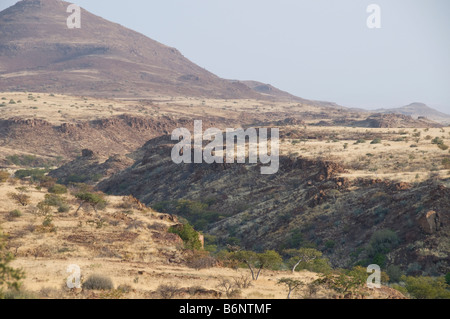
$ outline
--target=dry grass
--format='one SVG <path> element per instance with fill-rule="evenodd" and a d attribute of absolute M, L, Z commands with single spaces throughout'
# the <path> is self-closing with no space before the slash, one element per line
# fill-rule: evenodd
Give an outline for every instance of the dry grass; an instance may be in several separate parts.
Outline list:
<path fill-rule="evenodd" d="M 42 298 L 160 298 L 156 291 L 162 285 L 170 285 L 178 287 L 182 293 L 176 297 L 189 298 L 219 298 L 218 295 L 189 294 L 185 291 L 199 290 L 222 292 L 218 287 L 224 279 L 236 284 L 250 275 L 247 269 L 232 269 L 219 267 L 197 270 L 168 262 L 169 257 L 181 254 L 179 241 L 163 241 L 153 238 L 152 233 L 159 232 L 152 227 L 141 227 L 128 230 L 129 224 L 137 221 L 144 226 L 156 224 L 170 226 L 173 222 L 166 220 L 163 215 L 150 210 L 144 212 L 133 209 L 125 215 L 119 208 L 123 197 L 108 196 L 109 206 L 99 213 L 104 222 L 99 229 L 94 211 L 83 211 L 77 215 L 73 214 L 76 208 L 70 195 L 63 195 L 72 205 L 72 209 L 67 213 L 52 213 L 56 232 L 39 231 L 44 218 L 36 213 L 35 207 L 39 201 L 43 200 L 46 192 L 37 190 L 31 185 L 27 185 L 32 204 L 22 210 L 22 216 L 12 219 L 8 218 L 8 212 L 18 208 L 17 204 L 3 194 L 13 192 L 18 185 L 13 186 L 3 182 L 0 186 L 0 223 L 2 230 L 11 236 L 7 248 L 17 256 L 11 266 L 23 268 L 26 274 L 23 289 L 32 295 Z M 293 275 L 288 271 L 276 271 L 264 270 L 258 281 L 252 281 L 250 287 L 241 287 L 239 298 L 266 299 L 285 299 L 287 294 L 284 287 L 276 284 L 278 280 L 284 277 L 291 277 L 308 283 L 317 278 L 317 274 L 306 271 L 299 272 Z M 73 290 L 66 289 L 68 265 L 77 264 L 81 269 L 82 281 L 87 279 L 90 275 L 99 274 L 111 278 L 115 289 L 109 292 Z M 330 298 L 332 293 L 323 290 L 318 293 L 317 298 Z M 371 292 L 371 298 L 384 298 L 386 294 Z M 300 291 L 292 298 L 302 298 L 306 296 L 306 291 Z M 221 298 L 227 298 L 223 292 Z M 160 231 L 165 232 L 165 226 Z"/>
<path fill-rule="evenodd" d="M 442 129 L 438 128 L 424 129 L 389 129 L 334 127 L 320 127 L 308 126 L 305 130 L 302 126 L 292 128 L 306 133 L 310 136 L 323 136 L 323 138 L 306 140 L 294 139 L 285 139 L 281 144 L 281 154 L 300 156 L 312 159 L 323 159 L 343 163 L 348 169 L 348 173 L 340 175 L 352 179 L 361 177 L 387 179 L 410 182 L 420 182 L 429 178 L 432 173 L 441 178 L 449 178 L 449 172 L 442 164 L 442 159 L 450 157 L 448 150 L 442 150 L 432 143 L 430 139 L 425 139 L 426 136 L 443 138 L 445 144 L 450 145 L 450 127 Z M 371 144 L 373 136 L 380 136 L 381 144 Z M 356 143 L 358 139 L 363 139 L 368 136 L 365 143 Z M 415 137 L 419 132 L 421 137 Z"/>

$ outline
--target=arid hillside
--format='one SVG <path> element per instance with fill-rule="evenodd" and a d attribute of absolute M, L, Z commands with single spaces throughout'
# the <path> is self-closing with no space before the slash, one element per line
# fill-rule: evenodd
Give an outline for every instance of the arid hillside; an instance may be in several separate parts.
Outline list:
<path fill-rule="evenodd" d="M 66 10 L 70 3 L 57 0 L 23 0 L 0 13 L 0 91 L 28 91 L 109 97 L 126 97 L 131 98 L 163 95 L 180 96 L 205 96 L 211 98 L 267 98 L 271 96 L 260 94 L 241 82 L 224 80 L 189 61 L 177 50 L 159 43 L 143 35 L 94 15 L 83 9 L 81 13 L 82 27 L 78 29 L 69 29 L 65 23 L 69 15 Z"/>
<path fill-rule="evenodd" d="M 306 128 L 282 133 L 280 168 L 278 174 L 266 176 L 260 174 L 260 165 L 236 164 L 173 164 L 170 155 L 174 144 L 168 136 L 149 141 L 140 152 L 141 156 L 131 167 L 99 183 L 98 187 L 107 193 L 124 195 L 131 194 L 160 211 L 181 215 L 205 232 L 216 237 L 218 245 L 237 244 L 253 250 L 274 249 L 281 250 L 287 247 L 302 245 L 313 245 L 325 253 L 335 266 L 346 267 L 373 259 L 370 246 L 375 237 L 384 232 L 395 232 L 396 242 L 382 256 L 384 265 L 399 265 L 405 272 L 417 274 L 444 274 L 449 271 L 448 255 L 449 251 L 449 161 L 448 150 L 443 150 L 427 138 L 413 142 L 413 135 L 419 136 L 419 130 L 384 132 L 380 129 L 370 131 L 334 128 L 330 129 Z M 192 209 L 180 209 L 181 202 L 191 200 Z M 54 173 L 60 175 L 71 171 L 63 167 Z M 442 129 L 432 133 L 442 135 Z M 310 139 L 301 136 L 310 133 Z"/>
<path fill-rule="evenodd" d="M 249 280 L 249 270 L 244 268 L 235 269 L 223 267 L 216 261 L 208 266 L 192 263 L 207 255 L 202 251 L 195 253 L 183 247 L 183 240 L 176 234 L 169 231 L 170 227 L 180 225 L 176 217 L 158 213 L 146 207 L 131 197 L 104 196 L 105 205 L 96 208 L 86 205 L 79 209 L 80 202 L 75 195 L 79 190 L 70 188 L 68 193 L 58 195 L 38 183 L 32 183 L 11 178 L 6 182 L 0 182 L 0 192 L 9 196 L 3 196 L 0 205 L 0 216 L 1 230 L 8 235 L 7 249 L 15 258 L 11 266 L 22 269 L 25 274 L 20 292 L 7 292 L 20 298 L 96 299 L 147 298 L 225 299 L 229 297 L 233 286 L 233 298 L 252 299 L 284 299 L 287 295 L 287 289 L 277 283 L 280 278 L 289 278 L 309 284 L 318 278 L 319 274 L 307 271 L 292 273 L 288 270 L 264 270 L 257 281 Z M 347 298 L 404 299 L 403 295 L 397 291 L 384 286 L 375 290 L 361 287 L 357 295 L 347 294 Z M 344 298 L 343 294 L 318 286 L 312 293 L 306 287 L 291 294 L 291 298 Z M 69 289 L 66 284 L 70 274 L 66 271 L 71 264 L 80 267 L 82 288 Z M 19 203 L 10 194 L 26 195 L 27 201 Z M 92 281 L 91 276 L 103 280 Z"/>

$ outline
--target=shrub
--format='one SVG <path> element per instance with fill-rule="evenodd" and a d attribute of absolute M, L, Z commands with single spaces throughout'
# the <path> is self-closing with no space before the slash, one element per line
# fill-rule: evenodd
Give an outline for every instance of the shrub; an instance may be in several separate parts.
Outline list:
<path fill-rule="evenodd" d="M 450 158 L 446 158 L 442 160 L 442 164 L 444 167 L 444 169 L 450 169 Z"/>
<path fill-rule="evenodd" d="M 5 296 L 3 292 L 3 288 L 6 287 L 11 290 L 18 292 L 21 284 L 20 280 L 24 278 L 24 272 L 19 269 L 15 269 L 10 266 L 10 263 L 14 258 L 12 254 L 6 250 L 6 237 L 0 230 L 0 300 Z"/>
<path fill-rule="evenodd" d="M 432 139 L 431 143 L 434 144 L 440 145 L 444 143 L 443 139 L 442 139 L 438 137 L 434 137 L 436 138 Z"/>
<path fill-rule="evenodd" d="M 243 275 L 240 275 L 242 276 L 238 278 L 234 278 L 234 284 L 237 288 L 242 289 L 246 289 L 252 286 L 251 278 L 247 276 Z"/>
<path fill-rule="evenodd" d="M 386 254 L 392 251 L 400 242 L 397 234 L 391 230 L 387 229 L 383 229 L 374 233 L 372 236 L 367 249 L 367 254 L 370 260 L 369 262 L 380 265 L 382 267 L 386 264 Z"/>
<path fill-rule="evenodd" d="M 217 287 L 218 288 L 224 291 L 228 299 L 229 298 L 236 298 L 240 296 L 241 295 L 241 291 L 240 290 L 235 288 L 233 283 L 228 279 L 222 279 L 219 283 Z"/>
<path fill-rule="evenodd" d="M 122 293 L 129 293 L 134 290 L 133 289 L 132 286 L 131 286 L 127 284 L 122 284 L 124 285 L 119 285 L 117 289 L 119 291 Z"/>
<path fill-rule="evenodd" d="M 102 275 L 96 274 L 89 276 L 87 280 L 83 283 L 83 288 L 89 290 L 110 290 L 114 289 L 113 283 L 111 279 L 108 277 Z"/>
<path fill-rule="evenodd" d="M 202 245 L 200 241 L 199 235 L 189 223 L 185 223 L 187 224 L 173 226 L 169 228 L 169 232 L 172 233 L 179 235 L 180 237 L 183 241 L 187 249 L 198 250 L 202 249 Z"/>
<path fill-rule="evenodd" d="M 17 218 L 22 216 L 22 212 L 19 210 L 16 209 L 14 210 L 9 213 L 9 217 L 12 218 Z"/>
<path fill-rule="evenodd" d="M 48 189 L 49 192 L 55 194 L 65 194 L 67 193 L 67 189 L 64 185 L 56 184 L 54 185 Z"/>
<path fill-rule="evenodd" d="M 42 176 L 39 181 L 39 185 L 40 187 L 44 187 L 49 189 L 55 185 L 56 183 L 56 179 L 49 176 Z"/>
<path fill-rule="evenodd" d="M 444 278 L 420 277 L 409 277 L 403 276 L 402 279 L 405 283 L 405 287 L 411 296 L 417 299 L 450 299 L 450 292 Z"/>
<path fill-rule="evenodd" d="M 53 225 L 53 219 L 51 215 L 46 215 L 42 224 L 45 227 L 52 227 Z"/>
<path fill-rule="evenodd" d="M 177 285 L 173 284 L 164 284 L 166 285 L 161 285 L 157 288 L 156 293 L 159 294 L 162 299 L 172 299 L 179 291 L 179 289 Z"/>
<path fill-rule="evenodd" d="M 394 231 L 387 229 L 383 229 L 374 233 L 371 238 L 369 245 L 370 245 L 370 250 L 374 255 L 377 253 L 388 253 L 400 243 L 398 236 Z"/>
<path fill-rule="evenodd" d="M 46 172 L 47 174 L 47 170 L 43 169 L 28 169 L 26 170 L 17 170 L 15 173 L 15 177 L 20 178 L 18 179 L 23 179 L 27 177 L 32 177 L 30 178 L 34 181 L 40 181 L 45 175 Z"/>
<path fill-rule="evenodd" d="M 387 267 L 387 273 L 390 279 L 390 282 L 400 282 L 403 273 L 400 267 L 395 265 L 391 265 Z"/>
<path fill-rule="evenodd" d="M 381 139 L 379 138 L 377 138 L 373 140 L 370 144 L 381 144 Z"/>
<path fill-rule="evenodd" d="M 61 213 L 65 213 L 70 211 L 70 206 L 66 204 L 63 204 L 58 207 L 58 212 Z"/>
<path fill-rule="evenodd" d="M 27 206 L 30 202 L 30 196 L 27 195 L 23 193 L 10 193 L 6 194 L 12 199 L 22 206 Z"/>
<path fill-rule="evenodd" d="M 63 205 L 66 204 L 66 200 L 62 197 L 56 194 L 46 194 L 45 196 L 44 203 L 50 206 L 58 207 Z"/>
<path fill-rule="evenodd" d="M 195 251 L 187 260 L 187 266 L 191 268 L 193 268 L 197 270 L 203 269 L 210 268 L 214 267 L 217 263 L 217 260 L 213 257 L 209 255 L 209 252 L 203 251 Z"/>
<path fill-rule="evenodd" d="M 9 179 L 10 175 L 8 172 L 4 171 L 0 171 L 0 183 L 6 182 Z"/>

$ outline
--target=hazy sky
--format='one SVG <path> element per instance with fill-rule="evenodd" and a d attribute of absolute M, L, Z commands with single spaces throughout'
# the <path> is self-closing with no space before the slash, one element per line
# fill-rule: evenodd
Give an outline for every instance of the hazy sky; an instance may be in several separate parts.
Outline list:
<path fill-rule="evenodd" d="M 164 44 L 175 47 L 195 63 L 224 78 L 244 80 L 256 80 L 270 84 L 304 98 L 331 101 L 345 106 L 371 108 L 384 107 L 398 107 L 414 102 L 422 102 L 450 114 L 450 0 L 178 0 L 76 0 L 75 3 L 96 14 L 142 33 Z M 369 29 L 365 23 L 369 15 L 366 11 L 368 5 L 374 3 L 380 5 L 382 29 Z M 16 0 L 0 0 L 0 11 L 13 4 Z"/>

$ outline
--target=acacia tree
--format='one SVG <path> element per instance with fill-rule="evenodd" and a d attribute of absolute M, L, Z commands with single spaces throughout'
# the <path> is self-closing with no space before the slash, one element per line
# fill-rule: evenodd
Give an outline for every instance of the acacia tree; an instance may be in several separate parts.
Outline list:
<path fill-rule="evenodd" d="M 299 280 L 297 280 L 289 278 L 282 278 L 278 280 L 277 284 L 281 285 L 283 284 L 287 286 L 288 290 L 287 300 L 288 299 L 290 299 L 290 296 L 293 291 L 304 285 L 305 285 L 305 283 Z"/>
<path fill-rule="evenodd" d="M 292 257 L 291 259 L 292 263 L 295 263 L 292 269 L 292 273 L 294 273 L 299 264 L 303 262 L 308 263 L 322 256 L 321 252 L 315 249 L 311 248 L 302 248 L 298 249 L 289 249 L 284 251 L 284 253 Z"/>
<path fill-rule="evenodd" d="M 4 298 L 3 289 L 5 286 L 10 289 L 14 289 L 19 290 L 21 284 L 20 281 L 24 276 L 24 272 L 20 269 L 14 269 L 8 265 L 14 258 L 12 253 L 6 251 L 6 237 L 0 230 L 0 299 Z"/>
<path fill-rule="evenodd" d="M 262 269 L 267 268 L 274 267 L 278 265 L 282 262 L 281 256 L 276 252 L 272 250 L 269 250 L 263 253 L 258 253 L 251 251 L 239 251 L 233 253 L 233 258 L 237 260 L 246 264 L 251 272 L 252 278 L 253 280 L 257 280 L 261 273 Z"/>
<path fill-rule="evenodd" d="M 340 271 L 334 274 L 333 273 L 322 275 L 319 279 L 315 280 L 315 284 L 323 285 L 327 288 L 336 291 L 337 293 L 345 295 L 349 293 L 349 294 L 358 293 L 359 289 L 363 286 L 367 278 L 367 273 L 363 272 L 364 268 L 356 266 L 352 270 L 346 271 Z"/>
<path fill-rule="evenodd" d="M 106 203 L 107 203 L 102 194 L 86 192 L 80 192 L 75 195 L 75 197 L 79 200 L 80 204 L 78 208 L 75 213 L 76 214 L 77 214 L 80 208 L 85 204 L 87 204 L 91 206 L 95 211 L 97 214 L 97 209 L 102 206 L 106 205 Z"/>
<path fill-rule="evenodd" d="M 9 193 L 6 195 L 15 201 L 20 205 L 23 206 L 27 206 L 30 202 L 30 196 L 26 194 L 25 194 L 27 190 L 25 187 L 17 187 L 19 188 L 15 188 L 20 192 L 18 193 Z"/>

